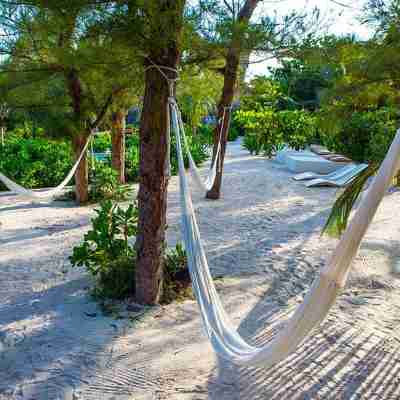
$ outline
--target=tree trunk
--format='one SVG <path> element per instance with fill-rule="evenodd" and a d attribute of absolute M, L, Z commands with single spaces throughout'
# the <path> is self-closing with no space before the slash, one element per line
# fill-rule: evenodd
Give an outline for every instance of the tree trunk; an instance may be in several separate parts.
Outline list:
<path fill-rule="evenodd" d="M 214 133 L 214 138 L 213 159 L 215 159 L 218 144 L 218 140 L 221 140 L 221 145 L 220 154 L 217 163 L 216 178 L 213 187 L 206 193 L 206 198 L 215 200 L 220 198 L 221 194 L 222 179 L 225 155 L 229 129 L 228 130 L 229 113 L 226 113 L 226 119 L 222 121 L 225 107 L 231 107 L 234 98 L 235 90 L 238 78 L 241 52 L 241 43 L 244 39 L 245 33 L 243 29 L 243 25 L 248 25 L 250 19 L 257 5 L 260 0 L 246 0 L 246 1 L 239 13 L 238 17 L 239 29 L 233 32 L 233 38 L 227 53 L 224 74 L 224 84 L 220 101 L 218 107 L 218 121 Z M 221 130 L 221 123 L 222 125 L 222 133 Z"/>
<path fill-rule="evenodd" d="M 86 203 L 89 199 L 88 192 L 88 167 L 87 154 L 85 154 L 82 159 L 76 171 L 75 176 L 75 197 L 78 204 Z M 74 135 L 72 142 L 76 160 L 78 159 L 86 143 L 87 139 L 86 135 L 80 134 L 82 135 Z"/>
<path fill-rule="evenodd" d="M 136 242 L 137 259 L 136 272 L 136 301 L 143 304 L 155 304 L 159 302 L 162 291 L 166 221 L 168 176 L 167 172 L 169 145 L 167 136 L 169 87 L 164 74 L 170 78 L 176 78 L 175 72 L 168 69 L 162 69 L 162 74 L 155 65 L 176 69 L 179 57 L 178 38 L 181 30 L 184 5 L 185 1 L 181 0 L 157 0 L 159 13 L 150 24 L 154 22 L 154 37 L 151 43 L 151 49 L 148 57 L 152 62 L 147 67 L 145 77 L 145 93 L 141 118 L 140 137 L 140 169 L 138 201 L 139 205 L 139 220 L 138 227 L 139 231 Z M 167 34 L 172 35 L 167 38 L 169 46 L 159 45 L 164 41 Z M 176 29 L 171 33 L 172 25 Z M 164 25 L 159 26 L 162 20 Z"/>
<path fill-rule="evenodd" d="M 121 184 L 125 184 L 125 119 L 126 113 L 120 110 L 113 113 L 112 116 L 112 165 L 115 170 L 118 174 L 118 178 Z"/>

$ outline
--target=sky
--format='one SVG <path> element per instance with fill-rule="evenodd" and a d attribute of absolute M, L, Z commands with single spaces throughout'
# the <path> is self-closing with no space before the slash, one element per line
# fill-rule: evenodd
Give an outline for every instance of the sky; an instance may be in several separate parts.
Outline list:
<path fill-rule="evenodd" d="M 321 11 L 321 15 L 327 17 L 330 22 L 327 27 L 329 33 L 340 35 L 353 34 L 364 40 L 370 36 L 370 31 L 367 26 L 361 25 L 357 18 L 361 12 L 361 5 L 366 2 L 362 0 L 269 0 L 264 0 L 257 10 L 258 15 L 267 14 L 271 14 L 275 9 L 278 15 L 283 15 L 290 10 L 296 10 L 311 9 L 317 6 Z M 277 66 L 277 60 L 270 60 L 266 62 L 258 62 L 257 57 L 253 56 L 247 74 L 247 80 L 256 75 L 263 75 L 267 73 L 267 66 Z"/>

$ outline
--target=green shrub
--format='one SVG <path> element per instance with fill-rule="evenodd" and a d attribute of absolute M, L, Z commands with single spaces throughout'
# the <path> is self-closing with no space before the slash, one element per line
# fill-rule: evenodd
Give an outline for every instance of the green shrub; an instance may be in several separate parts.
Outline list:
<path fill-rule="evenodd" d="M 137 182 L 139 177 L 139 135 L 130 135 L 126 137 L 125 174 L 127 182 Z"/>
<path fill-rule="evenodd" d="M 237 139 L 240 135 L 240 133 L 238 129 L 235 125 L 231 125 L 228 134 L 228 141 L 236 141 Z"/>
<path fill-rule="evenodd" d="M 190 132 L 186 131 L 186 136 L 187 140 L 193 159 L 198 166 L 205 161 L 209 156 L 209 146 L 206 140 L 202 135 L 198 135 L 192 136 Z M 176 175 L 178 172 L 178 165 L 176 147 L 176 139 L 174 134 L 171 138 L 171 171 L 172 175 Z M 186 169 L 189 166 L 188 157 L 185 151 L 184 153 L 184 160 Z"/>
<path fill-rule="evenodd" d="M 396 132 L 396 126 L 398 125 L 399 115 L 396 110 L 388 108 L 382 108 L 378 110 L 343 112 L 343 114 L 336 115 L 336 120 L 332 122 L 329 117 L 329 113 L 335 115 L 330 108 L 321 111 L 319 115 L 319 122 L 321 129 L 321 140 L 329 149 L 343 154 L 358 162 L 379 162 L 383 160 L 394 137 Z"/>
<path fill-rule="evenodd" d="M 262 150 L 263 146 L 260 136 L 255 133 L 247 133 L 244 138 L 243 143 L 243 147 L 247 150 L 253 155 L 254 154 L 259 155 Z"/>
<path fill-rule="evenodd" d="M 30 188 L 52 187 L 56 186 L 62 181 L 73 166 L 74 160 L 70 143 L 52 140 L 45 138 L 29 139 L 9 134 L 5 146 L 0 148 L 0 171 L 11 179 L 24 186 Z M 116 198 L 120 195 L 119 188 L 116 184 L 117 180 L 111 169 L 111 158 L 100 162 L 95 162 L 96 168 L 96 173 L 89 176 L 92 184 L 92 199 L 97 200 L 105 198 Z M 126 136 L 126 176 L 128 182 L 137 182 L 139 175 L 139 138 L 136 134 Z M 209 140 L 202 134 L 194 136 L 188 132 L 188 142 L 195 162 L 199 165 L 209 157 Z M 94 137 L 94 152 L 104 152 L 111 148 L 111 136 L 108 133 Z M 172 138 L 171 155 L 172 173 L 177 174 L 177 160 L 175 146 L 175 137 Z M 0 185 L 0 189 L 7 189 Z M 186 156 L 186 165 L 188 164 Z"/>
<path fill-rule="evenodd" d="M 129 188 L 119 182 L 117 172 L 112 168 L 103 162 L 95 161 L 95 168 L 91 170 L 90 179 L 91 183 L 89 191 L 89 196 L 90 200 L 97 201 L 107 199 L 112 199 L 120 201 L 126 200 L 130 192 Z"/>
<path fill-rule="evenodd" d="M 100 203 L 100 208 L 95 210 L 96 215 L 92 220 L 92 229 L 85 234 L 83 243 L 74 248 L 70 261 L 73 267 L 85 267 L 95 280 L 95 285 L 93 293 L 97 299 L 122 299 L 135 296 L 135 280 L 136 260 L 135 245 L 133 239 L 137 235 L 138 211 L 137 204 L 132 204 L 125 210 L 114 204 L 109 199 Z M 190 294 L 190 277 L 187 265 L 187 257 L 182 245 L 178 243 L 174 249 L 167 250 L 165 254 L 164 273 L 164 282 L 162 302 L 166 303 L 186 297 Z"/>
<path fill-rule="evenodd" d="M 255 152 L 258 155 L 261 151 L 269 157 L 283 145 L 283 134 L 277 128 L 277 119 L 274 111 L 270 109 L 265 109 L 261 111 L 243 111 L 236 113 L 236 118 L 241 121 L 246 130 L 246 133 L 244 141 L 244 147 L 248 149 L 251 153 Z"/>
<path fill-rule="evenodd" d="M 287 110 L 283 111 L 280 111 L 275 114 L 278 121 L 278 125 L 277 129 L 282 133 L 284 142 L 291 147 L 297 150 L 303 149 L 312 142 L 316 134 L 316 118 L 311 113 L 300 110 Z"/>
<path fill-rule="evenodd" d="M 95 136 L 93 140 L 93 148 L 94 152 L 98 152 L 101 153 L 106 152 L 106 151 L 111 149 L 112 144 L 111 143 L 111 136 L 110 132 L 104 132 L 100 134 Z"/>
<path fill-rule="evenodd" d="M 26 187 L 32 188 L 53 187 L 59 184 L 65 177 L 72 167 L 73 163 L 72 149 L 69 143 L 65 143 L 42 138 L 34 139 L 24 139 L 13 135 L 8 136 L 4 147 L 0 146 L 0 171 L 11 179 Z"/>
<path fill-rule="evenodd" d="M 122 299 L 133 295 L 135 284 L 134 277 L 135 273 L 135 252 L 133 247 L 129 242 L 129 238 L 137 234 L 138 209 L 136 204 L 130 206 L 125 210 L 108 200 L 100 203 L 100 208 L 95 210 L 97 216 L 92 219 L 92 229 L 84 235 L 84 240 L 82 244 L 74 248 L 70 260 L 73 266 L 84 266 L 95 279 L 95 285 L 94 294 L 101 298 L 109 298 Z"/>
<path fill-rule="evenodd" d="M 316 122 L 314 117 L 308 112 L 296 110 L 294 111 L 275 111 L 272 109 L 264 109 L 257 111 L 238 111 L 235 115 L 235 117 L 246 132 L 244 142 L 244 147 L 252 153 L 257 154 L 261 152 L 270 157 L 286 144 L 298 150 L 303 148 L 314 139 L 316 131 Z"/>
<path fill-rule="evenodd" d="M 213 145 L 214 139 L 214 125 L 204 124 L 198 127 L 197 131 L 197 135 L 201 137 L 201 140 L 211 146 Z"/>
<path fill-rule="evenodd" d="M 163 293 L 161 302 L 167 304 L 173 301 L 186 298 L 186 297 L 191 296 L 191 280 L 187 265 L 187 254 L 181 243 L 177 243 L 176 247 L 166 251 L 164 270 L 164 278 Z"/>

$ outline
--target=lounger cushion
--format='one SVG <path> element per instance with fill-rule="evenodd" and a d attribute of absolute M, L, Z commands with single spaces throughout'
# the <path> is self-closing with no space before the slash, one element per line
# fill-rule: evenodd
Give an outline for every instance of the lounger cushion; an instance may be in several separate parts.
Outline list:
<path fill-rule="evenodd" d="M 287 160 L 287 157 L 291 156 L 314 157 L 320 157 L 314 153 L 310 151 L 306 151 L 286 150 L 281 150 L 283 151 L 278 151 L 276 155 L 275 160 L 280 163 L 285 164 Z"/>
<path fill-rule="evenodd" d="M 286 165 L 289 170 L 296 173 L 310 172 L 314 172 L 320 174 L 327 174 L 332 172 L 342 167 L 345 163 L 338 162 L 334 162 L 330 161 L 318 156 L 317 157 L 301 156 L 292 156 L 286 156 Z"/>

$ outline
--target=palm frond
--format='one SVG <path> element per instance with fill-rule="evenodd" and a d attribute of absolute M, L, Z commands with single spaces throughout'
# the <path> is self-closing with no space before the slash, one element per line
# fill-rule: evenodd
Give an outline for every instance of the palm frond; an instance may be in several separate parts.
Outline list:
<path fill-rule="evenodd" d="M 360 173 L 347 187 L 340 195 L 335 202 L 333 206 L 329 217 L 322 231 L 322 235 L 326 234 L 333 237 L 340 237 L 343 232 L 346 229 L 351 212 L 365 184 L 370 177 L 376 174 L 379 168 L 380 164 L 371 164 L 368 168 Z"/>

